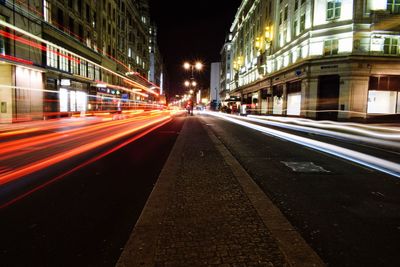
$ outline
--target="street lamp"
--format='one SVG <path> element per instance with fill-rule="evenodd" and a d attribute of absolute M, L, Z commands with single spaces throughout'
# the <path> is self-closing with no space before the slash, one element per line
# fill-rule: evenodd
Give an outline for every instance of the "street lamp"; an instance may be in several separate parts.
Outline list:
<path fill-rule="evenodd" d="M 197 71 L 201 71 L 203 67 L 203 64 L 199 61 L 198 61 L 193 64 L 189 63 L 190 62 L 185 62 L 183 65 L 184 69 L 189 70 L 191 70 L 191 78 L 193 78 L 194 74 L 194 70 L 196 69 Z"/>

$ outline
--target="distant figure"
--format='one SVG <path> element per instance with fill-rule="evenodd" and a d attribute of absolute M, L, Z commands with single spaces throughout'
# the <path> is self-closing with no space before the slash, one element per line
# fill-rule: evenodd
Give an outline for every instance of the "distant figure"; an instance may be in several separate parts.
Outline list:
<path fill-rule="evenodd" d="M 193 103 L 189 101 L 186 107 L 188 114 L 189 115 L 193 115 L 193 110 L 194 106 L 193 108 Z"/>

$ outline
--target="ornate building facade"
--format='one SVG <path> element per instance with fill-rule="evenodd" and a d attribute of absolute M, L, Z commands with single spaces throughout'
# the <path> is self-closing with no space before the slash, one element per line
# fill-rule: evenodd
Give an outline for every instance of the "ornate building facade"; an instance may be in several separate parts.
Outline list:
<path fill-rule="evenodd" d="M 230 29 L 232 37 L 230 41 L 231 72 L 226 74 L 226 78 L 232 78 L 225 88 L 229 95 L 241 96 L 242 102 L 250 105 L 254 113 L 276 115 L 299 116 L 319 119 L 348 120 L 363 119 L 385 115 L 395 117 L 400 113 L 400 52 L 399 48 L 400 34 L 400 4 L 395 1 L 359 0 L 244 0 L 241 4 Z"/>

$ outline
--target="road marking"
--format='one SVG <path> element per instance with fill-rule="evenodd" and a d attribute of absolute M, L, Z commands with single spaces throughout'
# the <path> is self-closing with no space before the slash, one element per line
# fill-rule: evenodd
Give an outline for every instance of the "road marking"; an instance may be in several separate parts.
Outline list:
<path fill-rule="evenodd" d="M 282 163 L 292 170 L 293 172 L 306 173 L 329 173 L 331 172 L 327 170 L 322 167 L 317 165 L 312 162 L 289 162 L 281 161 L 281 163 Z"/>

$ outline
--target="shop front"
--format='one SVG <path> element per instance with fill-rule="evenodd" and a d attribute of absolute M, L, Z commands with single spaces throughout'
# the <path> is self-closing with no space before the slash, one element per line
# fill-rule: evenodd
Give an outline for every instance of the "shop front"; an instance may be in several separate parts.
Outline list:
<path fill-rule="evenodd" d="M 393 115 L 400 114 L 400 76 L 371 76 L 369 82 L 368 99 L 367 114 L 372 116 L 375 115 Z"/>

